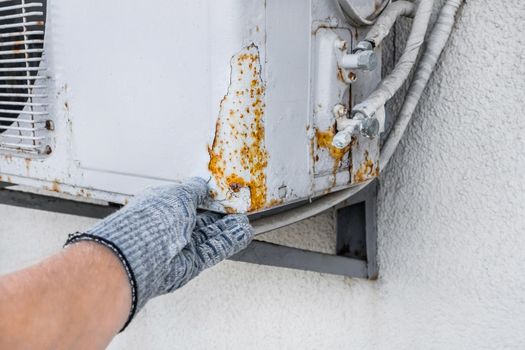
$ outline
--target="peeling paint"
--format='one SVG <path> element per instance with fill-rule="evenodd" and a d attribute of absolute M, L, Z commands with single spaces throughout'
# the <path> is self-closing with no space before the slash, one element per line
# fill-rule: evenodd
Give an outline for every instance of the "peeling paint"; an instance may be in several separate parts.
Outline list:
<path fill-rule="evenodd" d="M 60 191 L 60 185 L 58 181 L 59 180 L 55 180 L 52 182 L 52 186 L 50 190 L 54 192 L 60 193 L 61 189 Z"/>
<path fill-rule="evenodd" d="M 221 102 L 219 115 L 216 124 L 215 136 L 212 144 L 208 150 L 210 158 L 208 167 L 214 179 L 210 185 L 214 199 L 220 202 L 227 212 L 239 212 L 254 211 L 264 208 L 267 204 L 266 168 L 268 163 L 268 155 L 265 144 L 264 110 L 265 86 L 261 76 L 262 70 L 259 50 L 256 45 L 252 44 L 233 56 L 231 60 L 231 69 L 230 84 L 226 95 Z"/>

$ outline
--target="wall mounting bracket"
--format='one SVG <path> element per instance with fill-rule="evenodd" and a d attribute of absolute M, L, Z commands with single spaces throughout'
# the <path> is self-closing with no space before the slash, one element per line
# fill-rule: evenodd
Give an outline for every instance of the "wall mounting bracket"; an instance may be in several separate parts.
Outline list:
<path fill-rule="evenodd" d="M 311 251 L 255 240 L 247 249 L 233 257 L 232 260 L 272 266 L 312 271 L 358 278 L 370 279 L 374 280 L 378 278 L 377 250 L 377 203 L 378 181 L 374 180 L 367 187 L 357 194 L 339 205 L 335 208 L 336 238 L 336 254 L 329 254 Z"/>
<path fill-rule="evenodd" d="M 244 251 L 231 258 L 231 260 L 270 266 L 281 267 L 339 275 L 357 278 L 377 279 L 378 275 L 377 254 L 377 201 L 378 181 L 375 180 L 359 193 L 336 207 L 334 216 L 336 231 L 336 250 L 335 255 L 305 250 L 256 240 Z M 105 205 L 93 204 L 8 189 L 14 184 L 0 182 L 0 204 L 95 218 L 103 218 L 118 210 L 121 206 L 113 204 Z"/>

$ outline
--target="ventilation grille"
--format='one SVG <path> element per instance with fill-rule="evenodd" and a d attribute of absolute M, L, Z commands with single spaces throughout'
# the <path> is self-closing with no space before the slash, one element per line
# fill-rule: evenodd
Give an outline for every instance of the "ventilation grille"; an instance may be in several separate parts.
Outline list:
<path fill-rule="evenodd" d="M 48 154 L 52 151 L 49 142 L 49 132 L 53 127 L 48 114 L 48 105 L 46 93 L 46 75 L 44 62 L 44 41 L 46 4 L 45 0 L 0 0 L 0 150 L 24 154 Z"/>

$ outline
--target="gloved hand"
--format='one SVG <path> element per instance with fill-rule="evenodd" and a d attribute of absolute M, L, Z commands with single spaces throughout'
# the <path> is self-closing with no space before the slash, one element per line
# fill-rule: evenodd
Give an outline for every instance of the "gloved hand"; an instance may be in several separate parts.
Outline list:
<path fill-rule="evenodd" d="M 100 222 L 85 233 L 78 233 L 69 237 L 66 245 L 85 240 L 99 242 L 113 251 L 123 263 L 130 281 L 132 292 L 132 305 L 129 318 L 124 328 L 128 325 L 133 317 L 151 298 L 174 291 L 184 285 L 204 270 L 246 248 L 255 234 L 245 215 L 230 215 L 223 217 L 217 214 L 209 213 L 197 214 L 197 208 L 206 198 L 208 194 L 207 182 L 197 177 L 181 184 L 150 189 L 135 198 L 124 208 Z"/>

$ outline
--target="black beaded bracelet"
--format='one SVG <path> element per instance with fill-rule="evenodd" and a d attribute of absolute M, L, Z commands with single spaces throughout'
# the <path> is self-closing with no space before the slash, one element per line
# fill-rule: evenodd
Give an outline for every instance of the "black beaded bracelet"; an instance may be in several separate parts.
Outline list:
<path fill-rule="evenodd" d="M 84 233 L 78 233 L 70 234 L 64 246 L 65 247 L 69 245 L 83 241 L 89 241 L 96 242 L 108 248 L 115 253 L 115 254 L 120 260 L 123 265 L 127 275 L 131 288 L 131 300 L 132 302 L 129 315 L 127 320 L 120 332 L 123 332 L 127 327 L 135 316 L 137 305 L 137 288 L 135 276 L 127 259 L 123 254 L 121 250 L 112 242 L 106 239 L 96 236 Z"/>

